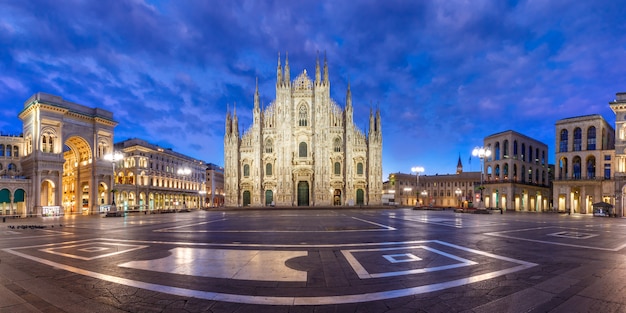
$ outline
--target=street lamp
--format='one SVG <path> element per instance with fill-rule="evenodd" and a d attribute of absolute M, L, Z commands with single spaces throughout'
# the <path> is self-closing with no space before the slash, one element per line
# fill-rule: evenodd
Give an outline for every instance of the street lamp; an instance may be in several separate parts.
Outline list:
<path fill-rule="evenodd" d="M 425 171 L 424 167 L 418 166 L 414 166 L 416 167 L 412 167 L 411 170 L 412 172 L 416 173 L 416 178 L 417 182 L 416 189 L 416 206 L 420 205 L 419 204 L 419 174 Z"/>
<path fill-rule="evenodd" d="M 116 184 L 116 175 L 115 170 L 116 164 L 119 160 L 123 159 L 124 155 L 122 153 L 114 151 L 115 152 L 109 153 L 104 155 L 104 159 L 108 161 L 112 162 L 112 166 L 113 172 L 111 185 L 112 189 L 111 188 L 112 198 L 111 209 L 114 209 L 116 212 L 115 195 L 116 190 L 114 188 Z"/>
<path fill-rule="evenodd" d="M 481 206 L 481 208 L 484 208 L 483 195 L 483 188 L 484 190 L 483 182 L 484 166 L 485 158 L 489 158 L 491 155 L 491 151 L 489 147 L 486 148 L 482 147 L 475 147 L 472 152 L 472 155 L 479 158 L 481 162 L 480 184 L 479 188 L 480 190 L 480 201 L 479 206 Z"/>
<path fill-rule="evenodd" d="M 455 193 L 457 197 L 457 206 L 460 207 L 460 198 L 462 191 L 457 187 L 455 191 Z"/>

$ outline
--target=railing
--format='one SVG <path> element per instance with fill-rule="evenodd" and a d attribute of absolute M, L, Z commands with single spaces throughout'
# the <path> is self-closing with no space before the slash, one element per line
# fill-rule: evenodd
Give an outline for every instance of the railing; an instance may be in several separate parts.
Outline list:
<path fill-rule="evenodd" d="M 588 177 L 578 176 L 580 177 L 572 176 L 566 176 L 564 177 L 556 177 L 555 176 L 554 181 L 599 181 L 612 180 L 613 178 L 614 177 L 605 178 L 607 177 L 600 176 Z"/>
<path fill-rule="evenodd" d="M 545 183 L 530 182 L 512 179 L 498 179 L 496 180 L 487 180 L 483 181 L 483 185 L 496 184 L 503 184 L 503 183 L 528 185 L 531 186 L 536 186 L 549 187 L 549 185 Z M 474 185 L 480 186 L 480 182 L 474 182 Z"/>

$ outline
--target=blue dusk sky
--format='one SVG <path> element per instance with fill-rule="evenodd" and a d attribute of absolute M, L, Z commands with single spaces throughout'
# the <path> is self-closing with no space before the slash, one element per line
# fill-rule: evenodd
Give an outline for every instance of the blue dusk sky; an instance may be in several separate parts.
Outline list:
<path fill-rule="evenodd" d="M 466 171 L 479 171 L 479 160 L 470 160 L 471 150 L 488 135 L 512 129 L 549 145 L 550 162 L 554 164 L 555 122 L 562 118 L 599 113 L 613 126 L 615 117 L 608 105 L 617 92 L 626 91 L 626 2 L 611 0 L 577 1 L 456 1 L 452 0 L 404 1 L 316 0 L 312 1 L 132 0 L 98 1 L 64 0 L 0 0 L 0 131 L 5 134 L 21 134 L 21 122 L 17 117 L 27 97 L 39 91 L 58 95 L 69 101 L 112 111 L 119 124 L 114 131 L 116 141 L 137 137 L 201 160 L 223 166 L 223 140 L 225 115 L 235 104 L 242 131 L 250 127 L 255 83 L 258 78 L 262 104 L 269 105 L 275 97 L 277 54 L 288 52 L 292 80 L 305 69 L 313 76 L 317 54 L 328 59 L 332 97 L 343 109 L 348 81 L 351 85 L 356 125 L 367 133 L 369 109 L 381 109 L 383 134 L 383 181 L 393 172 L 409 173 L 412 166 L 423 166 L 427 175 L 454 173 L 459 155 Z"/>

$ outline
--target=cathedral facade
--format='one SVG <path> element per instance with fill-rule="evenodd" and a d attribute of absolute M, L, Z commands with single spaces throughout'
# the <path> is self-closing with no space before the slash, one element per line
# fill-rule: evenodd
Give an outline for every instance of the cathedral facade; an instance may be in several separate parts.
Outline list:
<path fill-rule="evenodd" d="M 253 121 L 249 128 L 240 134 L 236 110 L 227 113 L 225 127 L 224 146 L 225 206 L 284 206 L 380 205 L 382 194 L 382 135 L 380 110 L 370 111 L 368 134 L 356 127 L 353 118 L 353 110 L 350 86 L 348 84 L 344 109 L 330 98 L 330 84 L 326 57 L 322 69 L 317 58 L 314 81 L 310 78 L 305 69 L 292 81 L 287 56 L 283 70 L 279 54 L 276 81 L 276 99 L 263 110 L 260 105 L 258 83 L 254 96 Z"/>

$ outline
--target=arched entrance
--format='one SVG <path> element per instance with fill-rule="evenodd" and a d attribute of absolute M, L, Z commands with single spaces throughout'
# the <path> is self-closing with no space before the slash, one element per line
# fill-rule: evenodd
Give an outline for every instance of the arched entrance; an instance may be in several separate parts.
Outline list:
<path fill-rule="evenodd" d="M 356 205 L 364 205 L 364 190 L 362 189 L 357 189 L 356 192 Z"/>
<path fill-rule="evenodd" d="M 308 206 L 309 204 L 309 186 L 308 182 L 304 181 L 299 181 L 301 182 L 298 182 L 297 192 L 297 196 L 298 206 Z"/>
<path fill-rule="evenodd" d="M 335 189 L 333 195 L 333 205 L 341 205 L 341 190 L 339 189 Z"/>
<path fill-rule="evenodd" d="M 272 205 L 273 203 L 273 191 L 271 190 L 266 190 L 265 195 L 265 205 Z"/>
<path fill-rule="evenodd" d="M 251 196 L 250 191 L 247 190 L 243 192 L 243 206 L 249 206 L 251 202 Z"/>
<path fill-rule="evenodd" d="M 3 189 L 1 190 L 0 191 L 0 206 L 1 210 L 0 214 L 3 215 L 8 215 L 11 213 L 10 210 L 10 191 L 7 189 Z"/>
<path fill-rule="evenodd" d="M 19 116 L 24 126 L 24 138 L 26 138 L 24 156 L 30 160 L 23 165 L 22 173 L 33 181 L 27 194 L 31 195 L 33 200 L 29 202 L 28 214 L 45 214 L 44 210 L 57 210 L 63 213 L 62 207 L 67 212 L 97 213 L 102 202 L 110 200 L 101 195 L 100 189 L 112 185 L 112 169 L 111 162 L 104 159 L 104 155 L 113 151 L 113 131 L 117 123 L 113 119 L 113 113 L 99 108 L 92 108 L 68 101 L 58 96 L 42 93 L 36 93 L 27 100 L 23 109 Z"/>
<path fill-rule="evenodd" d="M 55 204 L 56 203 L 55 194 L 55 186 L 53 182 L 47 180 L 42 182 L 40 190 L 41 190 L 40 199 L 40 205 L 43 206 L 51 206 Z"/>

